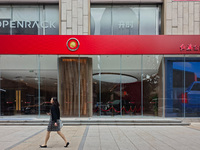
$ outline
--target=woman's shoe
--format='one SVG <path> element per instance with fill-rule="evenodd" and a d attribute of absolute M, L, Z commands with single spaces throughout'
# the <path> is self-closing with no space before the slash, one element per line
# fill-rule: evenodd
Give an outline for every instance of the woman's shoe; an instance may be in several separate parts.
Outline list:
<path fill-rule="evenodd" d="M 47 145 L 40 145 L 40 148 L 47 148 Z"/>
<path fill-rule="evenodd" d="M 68 147 L 69 143 L 68 141 L 66 144 L 67 145 L 63 147 Z"/>

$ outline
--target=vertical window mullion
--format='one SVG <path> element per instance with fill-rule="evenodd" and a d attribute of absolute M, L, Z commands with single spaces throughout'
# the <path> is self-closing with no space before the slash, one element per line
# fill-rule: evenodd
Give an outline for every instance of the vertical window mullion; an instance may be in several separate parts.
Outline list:
<path fill-rule="evenodd" d="M 40 63 L 40 55 L 37 56 L 38 60 L 38 116 L 40 119 L 40 82 L 41 84 L 40 79 L 40 68 L 41 70 L 40 66 L 41 68 Z"/>
<path fill-rule="evenodd" d="M 122 100 L 123 102 L 122 97 L 122 55 L 120 55 L 120 114 L 122 117 L 122 110 L 123 112 L 122 107 L 123 107 L 122 104 Z"/>
<path fill-rule="evenodd" d="M 143 76 L 144 78 L 143 69 L 143 55 L 141 55 L 141 110 L 140 108 L 141 112 L 141 116 L 143 117 Z"/>
<path fill-rule="evenodd" d="M 42 22 L 45 22 L 46 19 L 45 14 L 45 5 L 43 5 L 42 14 L 43 18 L 42 16 Z M 43 29 L 43 35 L 47 34 L 45 32 L 45 28 L 43 27 L 42 31 Z"/>
<path fill-rule="evenodd" d="M 13 6 L 11 4 L 11 17 L 10 21 L 13 21 Z M 12 28 L 10 28 L 10 35 L 14 34 L 12 32 Z"/>

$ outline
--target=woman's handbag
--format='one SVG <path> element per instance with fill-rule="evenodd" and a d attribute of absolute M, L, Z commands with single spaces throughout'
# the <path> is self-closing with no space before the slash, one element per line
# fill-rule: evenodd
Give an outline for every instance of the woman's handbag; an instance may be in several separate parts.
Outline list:
<path fill-rule="evenodd" d="M 63 126 L 62 120 L 59 120 L 60 126 L 60 130 Z"/>

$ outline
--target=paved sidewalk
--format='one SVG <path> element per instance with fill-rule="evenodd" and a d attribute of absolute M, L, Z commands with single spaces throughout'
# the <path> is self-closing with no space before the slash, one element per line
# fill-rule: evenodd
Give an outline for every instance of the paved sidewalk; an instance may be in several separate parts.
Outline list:
<path fill-rule="evenodd" d="M 3 150 L 9 148 L 9 149 L 18 145 L 24 142 L 25 144 L 26 140 L 27 140 L 43 132 L 46 128 L 44 126 L 39 127 L 15 126 L 1 126 L 0 129 L 0 150 Z"/>
<path fill-rule="evenodd" d="M 72 150 L 199 150 L 200 146 L 200 123 L 192 123 L 191 126 L 127 126 L 63 126 L 62 130 L 70 144 L 68 148 L 64 148 L 64 141 L 59 136 L 56 132 L 52 132 L 48 144 L 47 150 L 67 149 Z M 0 149 L 23 150 L 35 150 L 40 149 L 38 145 L 43 144 L 46 132 L 46 127 L 42 126 L 41 127 L 13 126 L 0 126 Z"/>

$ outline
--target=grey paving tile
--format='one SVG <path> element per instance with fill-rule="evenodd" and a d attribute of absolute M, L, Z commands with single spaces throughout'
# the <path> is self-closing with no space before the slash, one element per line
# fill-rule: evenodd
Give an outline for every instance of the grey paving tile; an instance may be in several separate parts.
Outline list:
<path fill-rule="evenodd" d="M 45 128 L 43 127 L 29 127 L 25 126 L 27 127 L 14 126 L 10 127 L 12 126 L 1 126 L 0 129 L 0 133 L 1 137 L 0 138 L 0 142 L 1 148 L 5 149 L 9 148 L 13 148 L 11 147 L 14 146 L 19 143 L 19 142 L 24 140 L 30 137 L 39 131 L 43 130 Z M 6 142 L 6 146 L 5 144 Z"/>
<path fill-rule="evenodd" d="M 114 128 L 109 128 L 115 141 L 119 148 L 120 149 L 133 150 L 137 149 L 130 139 L 127 137 L 121 129 L 120 127 L 112 127 Z"/>
<path fill-rule="evenodd" d="M 151 128 L 151 131 L 147 130 L 148 129 L 143 128 L 144 131 L 148 132 L 153 136 L 155 137 L 162 142 L 166 144 L 172 148 L 177 150 L 180 149 L 187 149 L 190 147 L 186 147 L 188 146 L 182 144 L 181 142 L 177 141 L 166 134 L 163 134 L 158 131 L 161 131 L 156 128 Z"/>
<path fill-rule="evenodd" d="M 143 126 L 89 126 L 87 131 L 87 135 L 83 135 L 86 130 L 86 126 L 66 126 L 62 128 L 62 132 L 70 143 L 69 147 L 66 149 L 73 150 L 78 150 L 83 137 L 85 138 L 82 149 L 87 150 L 145 150 L 199 150 L 200 144 L 200 123 L 196 123 L 191 125 L 190 127 L 176 126 L 177 127 L 171 126 L 147 126 L 149 127 Z M 38 145 L 43 144 L 43 142 L 46 134 L 46 130 L 36 134 L 39 131 L 47 127 L 0 127 L 0 141 L 1 149 L 5 149 L 14 145 L 11 149 L 18 150 L 35 150 L 40 149 Z M 52 132 L 48 144 L 48 149 L 52 150 L 56 149 L 64 149 L 64 142 L 61 138 L 56 132 Z"/>
<path fill-rule="evenodd" d="M 95 150 L 100 150 L 101 148 L 101 144 L 99 138 L 100 137 L 87 137 L 86 141 L 84 145 L 84 150 L 92 149 Z"/>
<path fill-rule="evenodd" d="M 144 140 L 140 137 L 140 135 L 136 132 L 135 127 L 121 127 L 121 129 L 124 134 L 133 144 L 137 149 L 141 150 L 145 149 L 146 150 L 153 150 L 156 148 L 154 148 Z"/>

